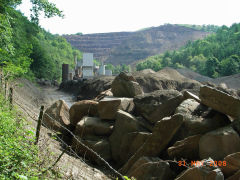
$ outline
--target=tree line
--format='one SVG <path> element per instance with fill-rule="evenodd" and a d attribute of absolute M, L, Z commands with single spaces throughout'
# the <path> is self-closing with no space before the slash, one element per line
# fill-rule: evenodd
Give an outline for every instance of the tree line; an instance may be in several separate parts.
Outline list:
<path fill-rule="evenodd" d="M 178 50 L 172 51 L 168 51 L 162 54 L 154 56 L 149 57 L 142 62 L 137 64 L 136 68 L 138 71 L 149 68 L 158 71 L 164 67 L 183 68 L 188 68 L 203 75 L 215 78 L 217 77 L 224 76 L 232 75 L 240 72 L 240 24 L 235 23 L 231 27 L 223 26 L 217 28 L 216 33 L 214 33 L 201 40 L 197 40 L 193 42 L 189 41 L 186 45 Z"/>
<path fill-rule="evenodd" d="M 62 12 L 56 8 L 55 4 L 50 3 L 47 1 L 35 0 L 31 0 L 32 6 L 32 10 L 31 21 L 30 21 L 18 11 L 14 8 L 23 2 L 20 0 L 0 0 L 0 65 L 3 70 L 11 74 L 11 77 L 25 76 L 30 78 L 33 77 L 42 78 L 52 80 L 60 80 L 61 76 L 61 63 L 67 63 L 74 67 L 74 59 L 75 55 L 79 60 L 82 55 L 80 51 L 71 47 L 71 45 L 62 37 L 58 35 L 52 35 L 51 33 L 47 32 L 38 25 L 39 12 L 43 12 L 46 17 L 58 16 L 63 17 Z"/>

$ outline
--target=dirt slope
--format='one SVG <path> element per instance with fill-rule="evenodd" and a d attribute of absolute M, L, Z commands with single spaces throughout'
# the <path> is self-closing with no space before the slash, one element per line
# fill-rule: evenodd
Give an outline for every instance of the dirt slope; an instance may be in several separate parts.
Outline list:
<path fill-rule="evenodd" d="M 61 99 L 65 100 L 70 106 L 73 102 L 72 95 L 57 90 L 57 88 L 49 87 L 40 87 L 26 80 L 17 80 L 21 83 L 21 87 L 14 87 L 14 102 L 19 108 L 25 114 L 28 119 L 30 129 L 35 129 L 37 125 L 36 121 L 39 113 L 40 106 L 43 105 L 47 107 L 57 100 Z M 77 179 L 96 180 L 104 180 L 111 179 L 104 174 L 104 173 L 97 169 L 88 165 L 81 159 L 76 158 L 68 153 L 65 153 L 60 160 L 55 168 L 59 170 L 63 175 L 62 179 Z M 50 136 L 54 134 L 51 131 L 42 126 L 41 130 L 41 134 L 39 142 L 39 146 L 42 160 L 46 161 L 47 166 L 54 163 L 62 151 L 61 143 L 55 140 Z M 54 155 L 50 155 L 51 152 Z"/>

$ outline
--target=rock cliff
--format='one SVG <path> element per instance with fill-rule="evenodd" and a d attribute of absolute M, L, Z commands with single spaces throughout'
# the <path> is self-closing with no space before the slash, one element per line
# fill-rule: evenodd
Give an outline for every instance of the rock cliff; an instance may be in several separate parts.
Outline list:
<path fill-rule="evenodd" d="M 167 50 L 172 50 L 177 49 L 186 44 L 188 40 L 192 41 L 203 38 L 210 33 L 176 25 L 163 25 L 163 26 L 148 28 L 144 30 L 133 32 L 102 33 L 81 35 L 64 35 L 68 42 L 72 44 L 76 48 L 84 52 L 89 52 L 94 53 L 94 57 L 97 59 L 106 61 L 107 63 L 111 63 L 115 65 L 124 63 L 125 64 L 129 64 L 138 60 L 140 60 L 152 55 L 162 53 Z"/>

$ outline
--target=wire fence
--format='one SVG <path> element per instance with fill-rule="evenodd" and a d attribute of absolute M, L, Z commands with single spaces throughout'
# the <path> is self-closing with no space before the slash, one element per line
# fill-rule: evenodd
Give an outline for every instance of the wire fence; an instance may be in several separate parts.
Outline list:
<path fill-rule="evenodd" d="M 92 158 L 97 164 L 102 166 L 110 172 L 113 177 L 116 177 L 122 180 L 126 179 L 106 161 L 96 152 L 83 143 L 80 138 L 75 135 L 74 133 L 64 126 L 58 120 L 54 118 L 49 114 L 45 112 L 44 115 L 48 117 L 51 121 L 55 123 L 67 132 L 72 138 L 72 140 L 76 141 L 78 146 L 74 148 L 68 144 L 59 136 L 59 132 L 50 127 L 41 119 L 41 124 L 47 128 L 48 128 L 51 133 L 53 133 L 62 146 L 62 152 L 52 166 L 49 166 L 49 168 L 56 165 L 63 155 L 65 153 L 69 154 L 69 155 L 79 159 L 82 163 L 86 163 L 87 161 L 85 157 L 88 154 L 90 154 Z M 37 122 L 39 121 L 39 116 L 37 113 L 37 107 L 36 107 L 29 102 L 20 97 L 17 93 L 12 90 L 14 89 L 8 90 L 8 83 L 6 79 L 2 78 L 3 76 L 0 75 L 0 88 L 1 92 L 3 92 L 6 100 L 10 100 L 11 104 L 11 106 L 14 104 L 21 108 L 23 112 L 27 114 L 27 118 L 28 117 L 34 121 Z M 75 150 L 79 147 L 85 152 L 81 155 L 84 157 L 80 157 L 78 153 Z M 12 92 L 10 93 L 8 95 L 8 92 Z M 7 97 L 10 95 L 12 97 Z"/>

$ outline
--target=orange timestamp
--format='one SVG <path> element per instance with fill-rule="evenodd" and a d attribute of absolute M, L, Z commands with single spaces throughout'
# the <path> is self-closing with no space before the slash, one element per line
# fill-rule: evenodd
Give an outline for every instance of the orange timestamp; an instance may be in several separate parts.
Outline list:
<path fill-rule="evenodd" d="M 191 164 L 186 163 L 186 161 L 178 161 L 178 166 L 186 166 L 186 165 L 190 166 L 188 165 L 192 166 L 196 166 L 200 167 L 198 166 L 203 166 L 205 161 L 191 161 Z M 227 166 L 227 162 L 225 161 L 210 161 L 208 162 L 209 166 L 219 166 L 219 167 L 223 166 Z"/>

